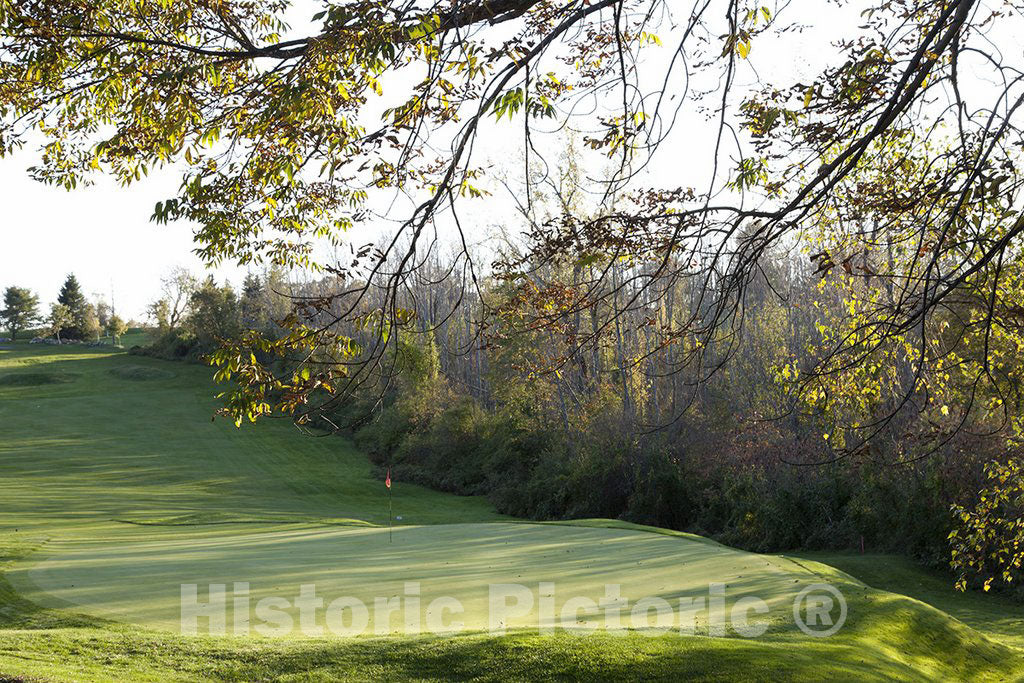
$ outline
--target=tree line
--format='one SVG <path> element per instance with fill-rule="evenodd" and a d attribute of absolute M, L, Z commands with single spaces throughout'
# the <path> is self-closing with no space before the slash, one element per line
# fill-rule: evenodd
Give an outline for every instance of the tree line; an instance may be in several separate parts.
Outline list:
<path fill-rule="evenodd" d="M 912 337 L 888 346 L 864 335 L 865 363 L 812 380 L 807 370 L 842 336 L 855 334 L 863 308 L 887 294 L 886 276 L 860 279 L 838 264 L 824 274 L 812 253 L 798 247 L 766 253 L 737 313 L 743 327 L 722 327 L 695 355 L 697 340 L 674 335 L 674 320 L 709 317 L 711 305 L 696 282 L 651 274 L 652 265 L 609 257 L 566 259 L 474 281 L 449 260 L 426 258 L 399 300 L 412 324 L 392 332 L 398 339 L 349 400 L 341 390 L 298 408 L 320 426 L 346 431 L 391 475 L 452 492 L 488 496 L 503 513 L 540 519 L 610 517 L 707 534 L 732 545 L 769 553 L 798 548 L 833 548 L 898 552 L 955 571 L 959 585 L 1017 591 L 1022 578 L 1024 479 L 1020 463 L 1022 389 L 1019 369 L 1020 329 L 1015 310 L 996 309 L 999 332 L 979 334 L 977 321 L 989 310 L 966 288 L 934 324 L 939 341 L 924 348 L 940 371 L 921 372 L 920 348 Z M 353 325 L 336 330 L 367 352 L 377 337 Z M 327 356 L 295 354 L 291 373 L 326 362 Z M 999 382 L 987 387 L 976 379 L 986 360 Z M 878 439 L 860 439 L 863 427 L 888 422 Z M 588 288 L 592 304 L 575 310 L 568 303 Z M 325 309 L 313 319 L 330 326 L 338 312 Z M 1004 272 L 1016 279 L 1022 263 L 1005 261 Z"/>
<path fill-rule="evenodd" d="M 370 291 L 355 316 L 346 317 L 337 293 L 363 284 L 338 268 L 314 277 L 285 279 L 278 270 L 247 277 L 241 291 L 179 271 L 165 280 L 163 295 L 149 308 L 162 333 L 151 349 L 165 356 L 203 358 L 218 367 L 217 379 L 231 382 L 251 358 L 270 369 L 272 379 L 238 402 L 227 391 L 224 412 L 240 423 L 257 399 L 267 413 L 280 407 L 305 425 L 349 434 L 380 465 L 403 479 L 457 493 L 488 496 L 503 513 L 533 518 L 611 517 L 702 533 L 745 548 L 771 552 L 796 548 L 863 548 L 907 553 L 932 565 L 954 568 L 962 585 L 1011 589 L 1020 582 L 1019 526 L 1024 484 L 1018 464 L 1022 408 L 1016 354 L 1021 342 L 1015 309 L 996 308 L 997 332 L 979 336 L 976 321 L 989 312 L 966 285 L 944 315 L 929 323 L 937 340 L 922 351 L 939 370 L 925 372 L 913 337 L 884 345 L 861 331 L 864 363 L 818 377 L 810 371 L 838 338 L 857 335 L 869 307 L 894 295 L 889 280 L 902 254 L 895 244 L 823 269 L 819 253 L 838 251 L 825 225 L 803 242 L 766 251 L 732 323 L 705 340 L 678 333 L 679 321 L 707 318 L 714 312 L 701 281 L 674 276 L 686 254 L 673 256 L 673 269 L 659 274 L 650 261 L 567 251 L 562 258 L 529 262 L 521 240 L 510 239 L 488 254 L 496 266 L 479 278 L 459 255 L 425 254 L 398 299 L 403 324 L 388 328 L 383 352 L 379 324 L 390 293 Z M 558 210 L 587 211 L 575 197 L 576 180 L 533 196 L 530 211 L 504 219 L 501 235 L 543 224 Z M 334 350 L 302 343 L 311 330 L 335 340 Z M 986 358 L 999 381 L 989 387 L 974 381 Z M 883 436 L 867 441 L 858 437 L 866 425 L 885 422 Z M 1004 261 L 1003 274 L 1017 283 L 1022 261 Z M 283 356 L 268 352 L 264 340 L 284 340 L 290 345 Z M 292 391 L 317 382 L 318 391 Z M 574 307 L 584 291 L 588 305 Z M 309 329 L 292 327 L 301 318 Z"/>
<path fill-rule="evenodd" d="M 0 313 L 0 322 L 8 331 L 12 340 L 16 340 L 20 334 L 31 331 L 61 341 L 73 340 L 80 341 L 98 340 L 106 333 L 117 345 L 129 326 L 102 298 L 90 303 L 83 292 L 79 282 L 74 274 L 69 273 L 48 313 L 41 312 L 39 296 L 27 288 L 12 286 L 6 288 Z"/>
<path fill-rule="evenodd" d="M 160 295 L 147 307 L 147 315 L 154 329 L 154 340 L 144 351 L 164 358 L 197 360 L 219 347 L 221 340 L 232 338 L 249 329 L 272 333 L 279 328 L 276 321 L 284 320 L 291 308 L 291 288 L 282 269 L 269 269 L 261 273 L 248 273 L 238 291 L 228 282 L 220 284 L 211 276 L 200 278 L 186 269 L 178 267 L 161 279 Z"/>

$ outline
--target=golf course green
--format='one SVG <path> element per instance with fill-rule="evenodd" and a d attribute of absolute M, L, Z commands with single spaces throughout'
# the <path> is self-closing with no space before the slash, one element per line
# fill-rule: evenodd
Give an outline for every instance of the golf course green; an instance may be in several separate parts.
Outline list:
<path fill-rule="evenodd" d="M 713 679 L 1024 680 L 1024 607 L 997 596 L 954 593 L 949 581 L 898 558 L 821 553 L 795 557 L 746 553 L 701 537 L 604 519 L 535 524 L 498 515 L 485 499 L 448 495 L 396 480 L 391 490 L 395 527 L 389 531 L 388 492 L 366 458 L 341 437 L 300 434 L 288 421 L 271 421 L 238 429 L 213 415 L 209 368 L 135 356 L 110 348 L 18 344 L 0 348 L 0 680 L 480 680 Z M 364 629 L 338 636 L 321 610 L 309 629 L 270 634 L 236 618 L 233 601 L 243 585 L 248 602 L 284 597 L 278 620 L 298 626 L 305 618 L 295 598 L 310 585 L 325 605 L 338 597 L 368 606 Z M 717 632 L 704 611 L 694 612 L 692 636 L 681 620 L 660 628 L 656 607 L 713 598 L 716 584 L 723 591 L 727 616 L 744 596 L 764 601 L 757 637 L 746 637 L 733 623 Z M 805 589 L 824 583 L 840 591 L 847 608 L 842 627 L 825 638 L 797 629 L 792 606 Z M 225 635 L 214 635 L 205 617 L 198 618 L 198 635 L 181 634 L 183 585 L 194 585 L 201 604 L 219 584 L 229 592 Z M 493 585 L 522 585 L 539 610 L 508 610 L 494 632 Z M 621 630 L 609 627 L 604 606 L 610 584 L 630 606 L 649 600 L 639 620 L 626 608 Z M 445 634 L 428 627 L 441 597 L 459 604 L 443 618 Z M 376 601 L 394 599 L 404 606 L 393 613 L 375 609 Z M 405 621 L 409 603 L 416 607 L 415 629 Z M 558 624 L 537 615 L 548 603 Z"/>

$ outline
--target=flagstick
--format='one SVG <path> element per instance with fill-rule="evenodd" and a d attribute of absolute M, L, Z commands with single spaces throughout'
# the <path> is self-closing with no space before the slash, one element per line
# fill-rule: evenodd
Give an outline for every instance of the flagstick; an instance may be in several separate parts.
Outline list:
<path fill-rule="evenodd" d="M 389 485 L 388 489 L 389 505 L 389 543 L 393 542 L 392 541 L 392 498 L 391 489 Z"/>

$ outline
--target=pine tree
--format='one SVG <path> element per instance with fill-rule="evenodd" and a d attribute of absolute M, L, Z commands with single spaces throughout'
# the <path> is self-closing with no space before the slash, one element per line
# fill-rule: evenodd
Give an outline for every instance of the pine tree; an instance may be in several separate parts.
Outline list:
<path fill-rule="evenodd" d="M 57 300 L 59 304 L 67 307 L 70 317 L 69 325 L 64 330 L 64 337 L 71 339 L 84 339 L 87 325 L 88 309 L 88 303 L 74 274 L 69 274 L 62 287 Z"/>
<path fill-rule="evenodd" d="M 27 289 L 16 287 L 8 287 L 4 295 L 4 308 L 0 310 L 0 319 L 9 330 L 12 339 L 16 339 L 18 333 L 38 321 L 39 317 L 38 308 L 38 297 Z"/>
<path fill-rule="evenodd" d="M 245 276 L 240 299 L 240 311 L 242 325 L 249 329 L 263 329 L 265 321 L 262 303 L 263 297 L 263 284 L 257 275 L 250 273 Z"/>

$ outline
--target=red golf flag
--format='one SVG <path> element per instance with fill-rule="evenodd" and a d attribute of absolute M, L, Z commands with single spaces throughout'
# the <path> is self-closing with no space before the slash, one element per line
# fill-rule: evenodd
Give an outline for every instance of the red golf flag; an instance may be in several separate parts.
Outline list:
<path fill-rule="evenodd" d="M 391 487 L 390 468 L 388 468 L 386 476 L 385 483 L 386 486 L 389 490 Z"/>

